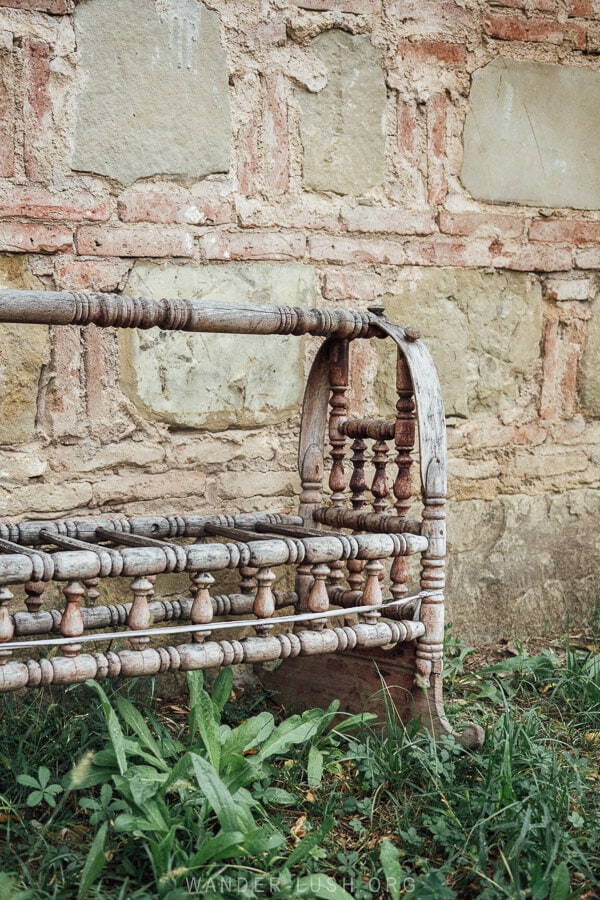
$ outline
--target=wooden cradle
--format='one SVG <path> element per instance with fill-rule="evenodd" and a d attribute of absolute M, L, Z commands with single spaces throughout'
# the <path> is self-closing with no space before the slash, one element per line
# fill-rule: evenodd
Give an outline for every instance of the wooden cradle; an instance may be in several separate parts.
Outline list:
<path fill-rule="evenodd" d="M 374 688 L 372 659 L 378 659 L 383 674 L 401 675 L 401 714 L 419 716 L 436 731 L 453 732 L 444 714 L 441 682 L 444 618 L 446 439 L 443 406 L 435 366 L 416 329 L 394 326 L 379 307 L 366 312 L 245 305 L 60 292 L 0 291 L 0 322 L 176 330 L 212 333 L 311 335 L 323 338 L 308 378 L 299 433 L 298 459 L 301 488 L 298 516 L 273 513 L 142 516 L 0 523 L 0 692 L 33 686 L 211 668 L 240 663 L 285 662 L 269 679 L 311 702 L 346 691 L 346 705 L 352 707 L 352 695 L 364 702 L 355 678 Z M 352 417 L 348 399 L 351 348 L 354 340 L 391 340 L 397 347 L 395 418 L 388 420 Z M 160 598 L 160 575 L 175 572 L 190 573 L 188 599 Z M 101 603 L 98 585 L 118 576 L 130 578 L 130 603 Z M 237 593 L 210 596 L 215 573 L 237 568 L 240 579 Z M 420 479 L 420 515 L 412 517 L 411 465 L 417 435 Z M 43 594 L 50 581 L 61 582 L 65 608 L 44 609 Z M 273 584 L 282 566 L 295 567 L 295 590 L 277 590 Z M 410 595 L 408 555 L 420 555 L 419 584 Z M 13 585 L 24 585 L 26 611 L 10 612 Z M 481 729 L 469 725 L 461 739 L 472 747 L 482 742 Z M 253 633 L 239 640 L 234 633 L 250 625 Z M 365 472 L 369 465 L 374 475 L 368 488 Z M 395 473 L 390 491 L 388 469 L 393 465 Z M 23 659 L 34 650 L 45 654 Z"/>

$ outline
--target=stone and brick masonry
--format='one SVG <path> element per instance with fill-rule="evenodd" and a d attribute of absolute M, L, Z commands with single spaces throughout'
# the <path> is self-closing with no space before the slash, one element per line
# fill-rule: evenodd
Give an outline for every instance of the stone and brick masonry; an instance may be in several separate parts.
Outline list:
<path fill-rule="evenodd" d="M 383 303 L 392 319 L 421 328 L 443 375 L 451 447 L 450 618 L 465 639 L 482 640 L 542 629 L 571 613 L 588 616 L 598 595 L 600 498 L 600 1 L 591 0 L 241 0 L 0 0 L 0 285 L 237 299 L 298 305 Z M 3 328 L 1 336 L 0 517 L 117 510 L 292 508 L 296 493 L 293 424 L 312 344 L 261 339 L 235 346 L 231 339 L 131 334 L 120 342 L 102 331 Z M 376 360 L 360 354 L 365 396 L 386 413 L 395 398 L 369 389 Z"/>

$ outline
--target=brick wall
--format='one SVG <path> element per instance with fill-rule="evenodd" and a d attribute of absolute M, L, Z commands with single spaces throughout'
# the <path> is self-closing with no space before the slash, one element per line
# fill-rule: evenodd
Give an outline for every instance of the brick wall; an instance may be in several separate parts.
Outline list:
<path fill-rule="evenodd" d="M 597 594 L 600 450 L 600 300 L 600 171 L 593 156 L 599 141 L 600 2 L 592 0 L 214 0 L 0 0 L 0 286 L 154 292 L 159 296 L 245 296 L 256 301 L 365 306 L 380 300 L 394 319 L 420 327 L 439 363 L 447 406 L 451 453 L 450 574 L 451 619 L 462 633 L 475 640 L 542 628 L 564 615 L 564 600 L 584 615 Z M 179 367 L 161 397 L 151 377 L 155 350 L 90 329 L 90 333 L 4 330 L 0 358 L 5 397 L 0 433 L 0 514 L 3 518 L 103 510 L 294 508 L 296 487 L 293 435 L 297 396 L 276 396 L 282 415 L 272 415 L 257 398 L 248 401 L 262 428 L 236 428 L 231 397 L 197 415 L 181 401 L 191 376 L 184 345 L 171 348 Z M 546 108 L 546 92 L 558 106 Z"/>

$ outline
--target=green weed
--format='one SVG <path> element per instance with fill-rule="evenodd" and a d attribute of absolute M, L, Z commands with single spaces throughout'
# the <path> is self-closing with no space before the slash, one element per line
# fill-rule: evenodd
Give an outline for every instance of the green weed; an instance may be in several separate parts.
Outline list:
<path fill-rule="evenodd" d="M 0 864 L 7 877 L 0 881 L 0 898 L 131 900 L 205 898 L 380 898 L 531 898 L 535 900 L 600 897 L 600 664 L 596 645 L 569 645 L 564 652 L 546 650 L 530 657 L 522 647 L 520 654 L 474 674 L 466 671 L 471 649 L 453 642 L 449 683 L 453 715 L 475 717 L 487 728 L 483 750 L 468 753 L 451 738 L 434 738 L 415 723 L 401 724 L 390 703 L 383 729 L 368 715 L 339 719 L 337 705 L 278 720 L 266 709 L 237 721 L 230 705 L 231 672 L 221 672 L 208 694 L 201 673 L 190 673 L 188 718 L 175 720 L 149 699 L 94 683 L 48 697 L 31 693 L 22 699 L 5 698 L 0 769 L 4 793 L 0 799 Z"/>

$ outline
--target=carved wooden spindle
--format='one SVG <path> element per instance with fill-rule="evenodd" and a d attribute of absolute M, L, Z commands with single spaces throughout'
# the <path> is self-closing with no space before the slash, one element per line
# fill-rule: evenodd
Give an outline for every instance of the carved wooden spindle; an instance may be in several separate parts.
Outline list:
<path fill-rule="evenodd" d="M 331 492 L 331 505 L 336 506 L 342 506 L 344 502 L 344 492 L 347 486 L 343 463 L 345 452 L 346 438 L 340 431 L 339 422 L 347 417 L 348 403 L 346 395 L 348 387 L 349 355 L 349 342 L 344 340 L 338 340 L 331 343 L 329 362 L 329 379 L 331 394 L 329 402 L 331 407 L 329 422 L 329 439 L 331 447 L 332 464 L 329 481 L 329 485 Z"/>
<path fill-rule="evenodd" d="M 398 396 L 396 408 L 395 439 L 397 474 L 393 487 L 396 515 L 407 517 L 410 507 L 412 494 L 411 479 L 412 452 L 415 442 L 415 432 L 416 424 L 412 382 L 408 366 L 403 354 L 398 350 L 396 378 L 396 388 Z M 391 586 L 390 590 L 394 600 L 399 600 L 408 593 L 408 566 L 406 558 L 399 556 L 393 562 L 390 573 Z"/>
<path fill-rule="evenodd" d="M 375 470 L 371 491 L 373 496 L 373 508 L 376 513 L 381 514 L 386 510 L 389 491 L 386 468 L 389 449 L 386 442 L 382 440 L 377 440 L 373 447 L 374 454 L 373 459 L 373 463 Z M 380 582 L 383 581 L 385 574 L 385 568 L 382 564 L 378 570 Z M 369 565 L 365 568 L 369 572 Z M 367 587 L 369 583 L 367 580 Z"/>
<path fill-rule="evenodd" d="M 420 679 L 426 686 L 430 686 L 432 674 L 441 678 L 442 670 L 444 630 L 444 602 L 446 537 L 445 532 L 445 497 L 434 496 L 424 499 L 422 533 L 429 541 L 429 548 L 422 556 L 421 581 L 421 590 L 428 592 L 436 592 L 422 598 L 420 617 L 425 626 L 425 635 L 418 640 L 416 653 L 417 683 Z"/>
<path fill-rule="evenodd" d="M 14 626 L 13 621 L 8 609 L 9 605 L 14 596 L 7 585 L 0 587 L 0 665 L 5 663 L 12 653 L 10 650 L 1 650 L 1 643 L 11 641 L 14 636 Z"/>
<path fill-rule="evenodd" d="M 149 628 L 150 624 L 150 613 L 148 604 L 149 598 L 154 592 L 154 587 L 152 582 L 148 577 L 140 576 L 133 581 L 130 586 L 133 596 L 133 600 L 128 617 L 128 627 L 132 630 L 144 630 Z M 142 650 L 149 643 L 149 637 L 145 636 L 139 637 L 130 637 L 129 640 L 132 648 Z"/>
<path fill-rule="evenodd" d="M 364 572 L 365 564 L 364 560 L 349 559 L 347 563 L 348 574 L 348 582 L 350 590 L 355 591 L 362 591 L 364 582 Z"/>
<path fill-rule="evenodd" d="M 255 592 L 256 584 L 256 575 L 259 570 L 257 567 L 245 566 L 241 566 L 239 569 L 240 575 L 242 576 L 239 587 L 240 587 L 240 592 L 244 594 L 252 594 Z"/>
<path fill-rule="evenodd" d="M 367 487 L 365 474 L 366 452 L 366 442 L 361 438 L 356 438 L 351 446 L 353 452 L 352 459 L 353 470 L 349 485 L 352 493 L 351 503 L 354 510 L 361 510 L 366 504 L 365 492 Z M 364 579 L 363 573 L 365 565 L 363 560 L 351 559 L 347 561 L 348 577 L 348 582 L 351 590 L 362 590 Z"/>
<path fill-rule="evenodd" d="M 80 605 L 81 600 L 85 593 L 85 590 L 81 583 L 74 581 L 70 581 L 62 591 L 66 599 L 66 605 L 61 619 L 60 630 L 61 636 L 69 638 L 78 637 L 84 633 L 84 625 Z M 82 643 L 64 644 L 62 650 L 64 656 L 69 657 L 74 657 L 82 650 Z"/>
<path fill-rule="evenodd" d="M 304 611 L 315 613 L 326 612 L 329 608 L 329 598 L 326 585 L 326 581 L 330 573 L 330 567 L 323 563 L 313 565 L 311 570 L 314 581 L 307 598 Z M 310 625 L 313 630 L 322 630 L 326 624 L 325 620 L 318 619 L 311 622 Z"/>
<path fill-rule="evenodd" d="M 384 570 L 383 564 L 378 560 L 369 560 L 366 565 L 365 570 L 367 574 L 367 579 L 363 595 L 363 605 L 372 606 L 374 610 L 361 615 L 362 620 L 368 624 L 376 624 L 377 621 L 381 614 L 378 608 L 383 602 L 383 597 L 381 588 L 380 577 Z"/>
<path fill-rule="evenodd" d="M 191 580 L 191 591 L 193 598 L 190 615 L 192 624 L 209 624 L 213 619 L 214 614 L 212 601 L 209 592 L 209 588 L 215 581 L 214 577 L 208 572 L 192 573 Z M 210 632 L 195 632 L 193 635 L 193 641 L 197 643 L 204 641 L 206 637 L 210 635 Z"/>
<path fill-rule="evenodd" d="M 295 589 L 299 602 L 299 609 L 302 610 L 305 604 L 312 585 L 311 563 L 302 563 L 296 567 Z"/>
<path fill-rule="evenodd" d="M 90 578 L 82 581 L 83 586 L 84 586 L 88 604 L 89 606 L 93 607 L 100 596 L 100 592 L 98 590 L 98 586 L 100 582 L 100 578 Z"/>
<path fill-rule="evenodd" d="M 347 419 L 348 409 L 347 391 L 349 382 L 349 343 L 345 341 L 335 341 L 330 348 L 329 380 L 331 392 L 330 401 L 329 436 L 331 448 L 332 465 L 329 482 L 331 493 L 331 506 L 340 507 L 344 506 L 347 481 L 344 465 L 346 439 L 344 434 L 340 432 L 340 423 Z M 341 586 L 344 576 L 344 562 L 332 561 L 329 573 L 329 580 L 333 587 Z M 316 591 L 326 595 L 325 582 L 320 576 L 318 582 L 313 569 L 312 574 L 315 578 L 308 600 L 310 606 L 310 598 Z M 318 621 L 313 627 L 320 628 L 324 626 Z"/>
<path fill-rule="evenodd" d="M 328 576 L 327 583 L 333 590 L 332 596 L 335 596 L 335 592 L 339 590 L 343 590 L 343 584 L 345 577 L 345 563 L 341 560 L 331 562 Z"/>
<path fill-rule="evenodd" d="M 42 581 L 29 581 L 24 584 L 24 589 L 27 596 L 24 602 L 29 612 L 34 613 L 39 611 L 43 603 L 42 597 L 47 587 L 47 583 Z"/>
<path fill-rule="evenodd" d="M 358 510 L 364 508 L 366 501 L 365 492 L 367 487 L 365 474 L 366 452 L 366 442 L 361 438 L 357 438 L 352 443 L 351 448 L 353 452 L 351 457 L 353 468 L 352 476 L 350 480 L 350 488 L 352 493 L 351 502 L 353 509 Z"/>
<path fill-rule="evenodd" d="M 385 511 L 387 504 L 387 498 L 389 491 L 386 468 L 389 449 L 387 445 L 384 441 L 376 441 L 373 447 L 373 463 L 375 470 L 371 491 L 373 495 L 373 507 L 375 512 L 380 513 Z"/>
<path fill-rule="evenodd" d="M 273 616 L 275 611 L 275 600 L 272 589 L 272 585 L 276 577 L 271 568 L 261 568 L 256 575 L 258 586 L 253 606 L 253 613 L 260 619 L 269 618 Z M 264 636 L 271 630 L 273 626 L 269 624 L 257 625 L 255 629 L 257 635 Z"/>

